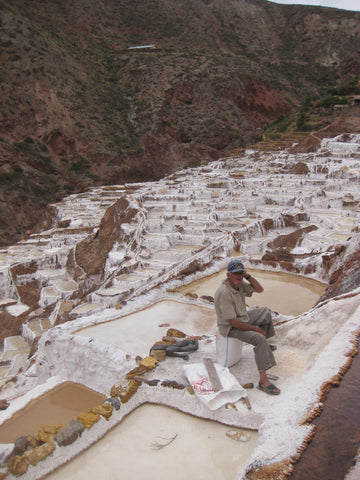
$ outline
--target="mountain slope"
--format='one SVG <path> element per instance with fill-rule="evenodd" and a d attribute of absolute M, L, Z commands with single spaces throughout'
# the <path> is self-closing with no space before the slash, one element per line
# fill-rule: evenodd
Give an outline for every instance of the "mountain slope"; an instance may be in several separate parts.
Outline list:
<path fill-rule="evenodd" d="M 91 185 L 155 179 L 182 167 L 215 159 L 237 148 L 248 145 L 260 138 L 263 126 L 269 124 L 281 114 L 289 113 L 301 100 L 325 87 L 360 74 L 360 14 L 327 8 L 277 5 L 261 0 L 158 0 L 149 2 L 131 0 L 0 0 L 1 23 L 0 120 L 0 244 L 11 243 L 34 224 L 46 203 Z M 128 49 L 146 45 L 154 48 Z"/>

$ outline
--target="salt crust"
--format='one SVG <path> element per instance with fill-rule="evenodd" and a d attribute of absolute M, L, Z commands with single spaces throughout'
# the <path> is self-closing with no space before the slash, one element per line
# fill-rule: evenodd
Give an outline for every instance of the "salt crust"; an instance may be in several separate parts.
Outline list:
<path fill-rule="evenodd" d="M 175 390 L 170 388 L 142 385 L 134 397 L 108 420 L 102 419 L 70 446 L 56 448 L 52 455 L 34 467 L 30 466 L 24 479 L 40 478 L 69 460 L 98 440 L 111 428 L 121 422 L 122 418 L 143 403 L 148 402 L 167 405 L 203 418 L 211 418 L 233 426 L 259 429 L 258 443 L 246 466 L 237 473 L 236 480 L 244 479 L 245 471 L 255 465 L 264 465 L 297 457 L 312 430 L 311 425 L 303 424 L 309 413 L 320 406 L 321 386 L 334 378 L 349 361 L 348 352 L 354 348 L 352 342 L 360 322 L 360 289 L 331 300 L 295 318 L 282 318 L 282 324 L 277 327 L 276 342 L 278 346 L 276 354 L 278 365 L 270 372 L 281 376 L 277 384 L 282 389 L 279 397 L 270 397 L 255 389 L 249 391 L 248 397 L 253 408 L 250 412 L 242 402 L 231 408 L 211 412 L 185 390 Z M 23 384 L 17 391 L 18 395 L 31 388 L 25 395 L 13 401 L 6 411 L 0 412 L 0 424 L 32 399 L 36 398 L 60 383 L 74 380 L 108 396 L 110 386 L 136 365 L 135 359 L 125 352 L 90 338 L 83 338 L 73 335 L 76 329 L 111 320 L 148 306 L 152 302 L 157 301 L 165 293 L 159 288 L 144 296 L 141 288 L 134 292 L 134 298 L 140 293 L 141 297 L 129 302 L 121 312 L 113 308 L 108 308 L 52 330 L 41 339 L 35 367 L 31 367 L 22 378 Z M 318 244 L 326 240 L 326 227 L 336 231 L 332 221 L 323 216 L 323 211 L 314 196 L 311 211 L 312 222 L 318 225 L 319 229 L 315 234 L 309 234 L 295 253 L 318 252 Z M 251 347 L 245 346 L 241 363 L 230 369 L 242 384 L 256 380 L 257 374 Z M 179 366 L 180 359 L 168 358 L 147 377 L 174 380 L 182 384 L 186 381 Z M 328 149 L 340 152 L 339 158 L 345 162 L 343 155 L 349 150 L 357 151 L 356 145 L 347 146 L 340 136 L 335 139 L 323 140 L 322 145 L 323 154 Z M 191 356 L 191 361 L 198 362 L 203 354 L 215 358 L 215 345 L 214 338 L 200 340 L 200 350 Z M 321 256 L 310 261 L 314 267 L 311 277 L 322 281 Z M 206 274 L 215 273 L 229 261 L 224 258 L 207 270 Z M 348 475 L 347 480 L 358 478 L 359 468 L 359 463 Z M 304 207 L 305 195 L 288 213 Z M 322 158 L 309 153 L 309 161 L 324 163 Z M 336 174 L 338 167 L 335 163 L 329 166 L 329 175 Z M 202 272 L 185 279 L 190 282 L 201 277 Z M 333 207 L 342 205 L 340 197 L 332 200 Z M 168 288 L 179 286 L 179 281 L 167 283 Z M 359 135 L 350 135 L 353 142 L 358 145 Z M 244 257 L 251 265 L 250 248 Z M 217 241 L 222 244 L 229 240 L 225 235 Z M 280 159 L 286 154 L 279 152 L 275 156 Z M 46 383 L 34 386 L 36 375 L 37 381 Z M 217 170 L 212 170 L 211 175 L 216 178 Z M 58 252 L 55 247 L 48 252 Z M 271 271 L 282 271 L 278 267 Z M 58 255 L 66 255 L 59 250 Z"/>
<path fill-rule="evenodd" d="M 284 389 L 283 382 L 279 383 L 282 389 L 281 394 L 264 416 L 264 421 L 259 430 L 259 439 L 258 444 L 249 460 L 247 465 L 272 463 L 298 456 L 303 444 L 312 429 L 311 425 L 301 425 L 308 411 L 317 403 L 321 393 L 321 384 L 335 377 L 339 371 L 349 360 L 347 353 L 353 349 L 354 334 L 360 328 L 360 289 L 357 289 L 357 296 L 350 300 L 333 301 L 324 307 L 324 313 L 333 318 L 337 318 L 342 314 L 341 310 L 351 303 L 350 310 L 350 315 L 332 339 L 314 359 L 314 363 L 301 378 L 295 378 Z M 240 480 L 245 473 L 245 469 L 238 472 L 235 480 Z M 321 318 L 323 326 L 319 335 L 326 331 L 325 318 Z M 313 321 L 316 321 L 317 310 L 314 310 Z"/>
<path fill-rule="evenodd" d="M 241 402 L 232 407 L 211 411 L 186 390 L 179 390 L 166 387 L 142 385 L 134 396 L 107 420 L 102 419 L 70 446 L 56 448 L 53 454 L 36 466 L 29 466 L 28 472 L 22 478 L 28 480 L 39 479 L 71 459 L 97 441 L 134 409 L 145 403 L 151 403 L 169 406 L 198 417 L 215 420 L 231 426 L 259 430 L 258 443 L 246 466 L 237 473 L 236 480 L 241 480 L 249 466 L 266 464 L 297 457 L 312 429 L 311 425 L 302 424 L 308 412 L 318 404 L 323 384 L 335 377 L 348 360 L 347 354 L 353 347 L 354 332 L 360 327 L 360 289 L 356 289 L 350 298 L 344 295 L 323 304 L 296 318 L 292 318 L 277 327 L 275 340 L 278 346 L 278 365 L 270 372 L 280 376 L 277 384 L 281 389 L 281 395 L 277 397 L 266 396 L 256 389 L 247 391 L 252 410 L 248 410 L 245 404 Z M 84 338 L 70 333 L 67 326 L 63 329 L 57 326 L 41 338 L 37 363 L 39 378 L 45 379 L 47 369 L 51 367 L 52 376 L 10 405 L 0 416 L 1 423 L 30 401 L 66 381 L 79 382 L 107 396 L 115 378 L 120 379 L 137 364 L 134 359 L 127 360 L 126 352 L 89 338 Z M 186 379 L 179 365 L 183 360 L 176 358 L 168 358 L 147 376 L 147 378 L 169 379 L 186 384 Z M 229 369 L 241 383 L 256 381 L 257 374 L 251 347 L 245 345 L 242 362 Z M 197 362 L 205 355 L 215 359 L 215 337 L 200 340 L 200 349 L 191 356 L 191 361 Z M 299 357 L 305 359 L 295 373 L 286 368 L 289 361 L 296 364 Z M 298 343 L 292 336 L 295 330 Z M 286 350 L 286 355 L 282 358 L 281 351 Z"/>

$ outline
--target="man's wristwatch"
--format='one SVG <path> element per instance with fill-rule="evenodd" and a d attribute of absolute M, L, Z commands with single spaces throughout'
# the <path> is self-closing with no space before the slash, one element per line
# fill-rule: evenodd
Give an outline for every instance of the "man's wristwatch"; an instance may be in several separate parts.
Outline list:
<path fill-rule="evenodd" d="M 250 280 L 248 279 L 252 276 L 250 275 L 248 275 L 249 276 L 245 277 L 246 280 Z"/>

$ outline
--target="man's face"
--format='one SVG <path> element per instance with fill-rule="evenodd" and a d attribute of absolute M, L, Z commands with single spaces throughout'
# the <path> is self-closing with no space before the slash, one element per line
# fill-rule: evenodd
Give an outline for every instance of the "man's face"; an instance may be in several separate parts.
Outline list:
<path fill-rule="evenodd" d="M 238 288 L 242 282 L 243 280 L 244 274 L 243 272 L 231 273 L 233 272 L 228 272 L 228 278 L 231 286 L 235 287 L 233 288 Z"/>

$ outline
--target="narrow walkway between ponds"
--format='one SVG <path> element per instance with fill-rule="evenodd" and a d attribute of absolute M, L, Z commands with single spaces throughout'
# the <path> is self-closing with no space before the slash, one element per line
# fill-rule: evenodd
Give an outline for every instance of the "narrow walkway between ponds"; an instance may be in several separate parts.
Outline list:
<path fill-rule="evenodd" d="M 294 471 L 288 480 L 343 480 L 347 472 L 354 464 L 354 460 L 360 446 L 360 356 L 357 352 L 349 369 L 345 374 L 338 388 L 331 388 L 324 403 L 324 409 L 320 416 L 314 419 L 313 423 L 316 427 L 316 432 L 311 442 L 302 455 L 298 463 L 294 467 Z"/>

